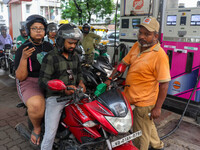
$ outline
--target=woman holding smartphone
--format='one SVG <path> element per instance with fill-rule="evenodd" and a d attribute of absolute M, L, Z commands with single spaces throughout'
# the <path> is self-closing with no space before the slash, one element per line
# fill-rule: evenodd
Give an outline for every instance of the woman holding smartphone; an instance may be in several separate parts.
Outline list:
<path fill-rule="evenodd" d="M 39 146 L 40 142 L 41 123 L 44 115 L 45 107 L 45 101 L 44 96 L 41 90 L 38 85 L 38 81 L 39 73 L 41 65 L 41 56 L 44 56 L 44 52 L 45 53 L 53 49 L 53 46 L 48 42 L 44 41 L 44 36 L 46 35 L 47 23 L 46 19 L 43 17 L 39 15 L 30 15 L 26 20 L 26 29 L 27 33 L 30 37 L 30 39 L 29 39 L 17 49 L 15 59 L 16 76 L 16 80 L 17 88 L 19 96 L 26 106 L 27 106 L 28 110 L 28 115 L 33 125 L 33 130 L 31 134 L 30 143 L 36 146 Z"/>

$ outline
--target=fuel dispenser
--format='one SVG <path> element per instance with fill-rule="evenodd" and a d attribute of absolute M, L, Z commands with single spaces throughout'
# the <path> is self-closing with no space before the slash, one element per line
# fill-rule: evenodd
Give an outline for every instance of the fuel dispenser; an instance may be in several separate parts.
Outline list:
<path fill-rule="evenodd" d="M 186 103 L 190 97 L 192 92 L 195 91 L 191 99 L 190 107 L 188 108 L 189 116 L 196 118 L 196 116 L 200 116 L 200 83 L 196 85 L 199 74 L 200 70 L 200 2 L 197 2 L 197 7 L 185 8 L 183 4 L 179 5 L 179 0 L 121 0 L 120 7 L 120 37 L 119 35 L 120 42 L 125 44 L 129 46 L 128 51 L 137 40 L 138 29 L 136 25 L 140 24 L 143 19 L 148 16 L 155 16 L 160 23 L 160 41 L 161 45 L 167 54 L 169 58 L 171 76 L 172 80 L 170 82 L 168 92 L 167 100 L 164 104 L 168 106 L 183 110 L 185 107 Z M 197 90 L 194 90 L 195 85 Z"/>
<path fill-rule="evenodd" d="M 185 6 L 178 7 L 170 7 L 172 8 L 167 7 L 164 14 L 163 31 L 163 39 L 162 46 L 166 52 L 169 58 L 171 77 L 172 80 L 170 82 L 168 92 L 168 96 L 169 100 L 167 104 L 180 109 L 182 103 L 188 100 L 191 94 L 192 93 L 197 82 L 197 77 L 199 76 L 200 62 L 200 7 L 188 8 L 183 7 Z M 188 111 L 190 116 L 195 117 L 200 114 L 200 83 L 198 83 L 193 95 L 191 98 L 192 103 Z M 179 101 L 175 107 L 175 99 Z"/>
<path fill-rule="evenodd" d="M 140 24 L 143 19 L 148 16 L 152 16 L 157 17 L 157 16 L 159 9 L 160 4 L 159 6 L 161 0 L 153 0 L 152 2 L 148 0 L 121 0 L 120 7 L 120 33 L 119 40 L 120 38 L 120 43 L 123 43 L 129 45 L 129 47 L 133 47 L 132 46 L 137 40 L 138 27 L 135 26 L 139 24 Z"/>

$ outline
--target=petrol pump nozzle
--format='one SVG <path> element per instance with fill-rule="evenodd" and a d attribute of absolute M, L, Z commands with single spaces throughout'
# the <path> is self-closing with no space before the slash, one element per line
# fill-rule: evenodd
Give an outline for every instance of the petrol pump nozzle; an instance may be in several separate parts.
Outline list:
<path fill-rule="evenodd" d="M 120 63 L 117 68 L 117 72 L 121 73 L 125 72 L 126 68 L 126 65 L 121 63 Z"/>
<path fill-rule="evenodd" d="M 119 75 L 125 72 L 127 66 L 125 64 L 121 63 L 117 66 L 117 72 L 114 74 L 113 79 L 117 78 Z"/>

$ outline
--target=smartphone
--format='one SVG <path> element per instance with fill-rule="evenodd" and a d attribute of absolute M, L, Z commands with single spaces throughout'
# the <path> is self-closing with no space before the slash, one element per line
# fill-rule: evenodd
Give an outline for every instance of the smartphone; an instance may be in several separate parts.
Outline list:
<path fill-rule="evenodd" d="M 33 42 L 28 42 L 23 45 L 26 47 L 28 46 L 29 48 L 28 49 L 32 48 L 33 47 L 35 46 L 31 43 Z"/>

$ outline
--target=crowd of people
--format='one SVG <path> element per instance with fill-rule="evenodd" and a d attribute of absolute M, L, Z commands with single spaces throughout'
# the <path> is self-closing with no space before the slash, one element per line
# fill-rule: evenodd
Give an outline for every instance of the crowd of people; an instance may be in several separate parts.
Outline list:
<path fill-rule="evenodd" d="M 20 35 L 17 39 L 17 50 L 15 54 L 16 82 L 19 96 L 28 109 L 28 115 L 33 125 L 33 129 L 31 133 L 30 143 L 35 146 L 41 146 L 41 150 L 51 150 L 52 148 L 62 110 L 65 106 L 65 102 L 57 103 L 56 100 L 60 93 L 49 90 L 47 86 L 48 81 L 54 79 L 60 79 L 69 87 L 75 88 L 79 86 L 83 87 L 83 91 L 86 91 L 83 78 L 81 72 L 80 61 L 76 52 L 75 49 L 78 44 L 82 44 L 86 54 L 88 63 L 92 64 L 94 59 L 94 50 L 96 45 L 101 41 L 101 37 L 89 31 L 91 26 L 87 23 L 82 26 L 82 31 L 73 23 L 64 24 L 58 27 L 56 23 L 50 23 L 48 24 L 45 18 L 39 15 L 31 15 L 26 20 L 26 26 L 22 26 L 20 30 Z M 168 59 L 166 54 L 160 45 L 158 40 L 159 24 L 155 17 L 147 17 L 139 26 L 138 40 L 132 47 L 127 55 L 122 59 L 121 64 L 129 67 L 126 79 L 126 84 L 131 86 L 125 87 L 124 93 L 131 105 L 136 106 L 133 110 L 134 121 L 133 128 L 134 132 L 141 130 L 142 132 L 142 136 L 134 139 L 134 145 L 141 150 L 148 150 L 150 146 L 152 150 L 157 149 L 164 149 L 164 143 L 160 140 L 153 120 L 157 118 L 161 115 L 161 108 L 167 94 L 168 84 L 171 79 Z M 0 44 L 0 48 L 1 50 L 6 43 L 12 44 L 11 36 L 7 32 L 7 28 L 3 26 L 1 27 Z M 45 132 L 42 142 L 41 139 L 41 125 L 43 117 L 45 120 Z M 116 67 L 111 75 L 105 83 L 109 86 L 112 79 L 117 70 L 117 65 Z M 69 95 L 73 94 L 74 90 L 66 90 L 64 94 Z"/>

